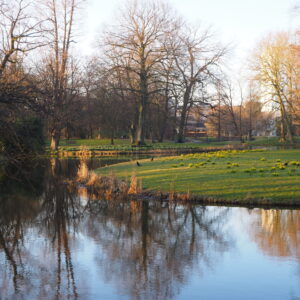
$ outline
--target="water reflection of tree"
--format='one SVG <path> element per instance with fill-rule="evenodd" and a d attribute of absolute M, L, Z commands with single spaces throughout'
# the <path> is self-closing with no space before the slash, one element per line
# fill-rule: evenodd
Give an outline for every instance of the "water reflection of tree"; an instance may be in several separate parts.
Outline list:
<path fill-rule="evenodd" d="M 104 257 L 94 257 L 95 267 L 104 272 L 108 280 L 114 281 L 122 293 L 136 299 L 167 299 L 178 293 L 181 287 L 188 279 L 192 269 L 198 266 L 200 271 L 204 271 L 204 266 L 212 266 L 221 253 L 229 247 L 228 237 L 222 225 L 226 222 L 227 209 L 186 206 L 154 202 L 136 201 L 127 202 L 81 199 L 67 182 L 65 173 L 69 167 L 54 159 L 50 164 L 44 180 L 40 177 L 43 182 L 42 194 L 34 197 L 30 194 L 23 193 L 0 200 L 0 263 L 4 262 L 1 271 L 0 294 L 8 298 L 25 295 L 29 298 L 50 299 L 77 299 L 78 295 L 76 283 L 83 275 L 78 272 L 80 265 L 73 266 L 72 253 L 76 252 L 78 233 L 86 234 L 96 240 L 103 250 Z"/>
<path fill-rule="evenodd" d="M 2 177 L 0 181 L 0 254 L 4 255 L 5 259 L 7 263 L 6 268 L 2 268 L 2 273 L 6 275 L 1 276 L 0 287 L 1 290 L 8 289 L 10 276 L 12 279 L 12 290 L 19 291 L 20 282 L 24 282 L 25 279 L 22 273 L 26 272 L 22 259 L 24 254 L 24 240 L 25 230 L 29 225 L 31 220 L 38 214 L 39 198 L 42 192 L 44 168 L 43 164 L 37 164 L 36 162 L 20 161 L 14 161 L 4 166 Z"/>
<path fill-rule="evenodd" d="M 45 169 L 45 165 L 43 161 L 21 160 L 15 160 L 17 161 L 12 161 L 2 166 L 0 164 L 0 200 L 5 197 L 9 196 L 16 197 L 25 197 L 36 198 L 42 193 L 43 189 L 44 177 Z"/>
<path fill-rule="evenodd" d="M 271 209 L 269 210 L 256 210 L 255 226 L 251 226 L 251 233 L 259 247 L 266 253 L 269 255 L 281 257 L 293 257 L 300 261 L 300 249 L 299 245 L 300 241 L 300 210 L 283 210 Z"/>
<path fill-rule="evenodd" d="M 6 218 L 12 215 L 8 215 L 3 218 L 3 214 L 1 214 L 0 225 L 0 251 L 2 250 L 8 263 L 12 273 L 12 278 L 13 286 L 16 291 L 18 290 L 18 280 L 20 276 L 20 272 L 19 270 L 22 265 L 21 250 L 22 247 L 20 245 L 23 240 L 23 225 L 21 221 L 20 214 L 16 213 L 18 214 L 14 214 L 13 219 L 9 219 L 9 223 Z M 3 206 L 1 202 L 1 212 L 4 212 Z M 7 210 L 4 211 L 7 213 Z"/>
<path fill-rule="evenodd" d="M 36 199 L 31 195 L 22 197 L 18 194 L 12 194 L 7 200 L 1 197 L 0 206 L 0 255 L 2 251 L 9 265 L 5 264 L 1 271 L 2 282 L 0 286 L 0 294 L 10 297 L 22 294 L 26 290 L 25 296 L 36 295 L 42 299 L 77 299 L 77 292 L 71 254 L 70 235 L 75 232 L 83 209 L 80 204 L 80 200 L 73 192 L 69 190 L 62 175 L 62 168 L 58 160 L 53 160 L 45 181 L 43 181 L 43 195 Z M 26 240 L 30 239 L 35 235 L 35 246 L 29 244 Z M 45 261 L 43 251 L 47 251 L 51 249 L 47 254 Z M 41 242 L 41 249 L 37 246 Z M 24 287 L 21 292 L 19 286 Z M 9 286 L 12 281 L 13 287 Z"/>
<path fill-rule="evenodd" d="M 94 213 L 94 217 L 89 218 L 88 226 L 90 235 L 94 238 L 99 240 L 105 254 L 104 258 L 96 258 L 99 264 L 103 267 L 107 280 L 115 282 L 121 292 L 129 295 L 135 299 L 164 299 L 171 298 L 179 292 L 180 288 L 188 279 L 193 267 L 198 266 L 200 271 L 206 266 L 212 267 L 218 256 L 229 247 L 229 242 L 222 226 L 226 220 L 228 210 L 218 208 L 214 210 L 199 206 L 189 206 L 163 205 L 159 203 L 143 202 L 120 203 L 114 204 L 107 202 L 92 203 L 89 211 Z"/>
<path fill-rule="evenodd" d="M 53 250 L 53 253 L 56 253 L 56 273 L 56 279 L 51 278 L 51 286 L 56 288 L 56 299 L 63 299 L 71 297 L 76 300 L 78 296 L 75 280 L 74 269 L 72 261 L 72 253 L 70 243 L 72 236 L 76 231 L 81 217 L 83 208 L 80 203 L 80 200 L 68 186 L 65 182 L 64 171 L 60 161 L 57 159 L 53 159 L 49 162 L 51 163 L 50 173 L 46 181 L 44 194 L 41 211 L 37 221 L 41 226 L 41 231 L 46 238 L 49 245 Z"/>

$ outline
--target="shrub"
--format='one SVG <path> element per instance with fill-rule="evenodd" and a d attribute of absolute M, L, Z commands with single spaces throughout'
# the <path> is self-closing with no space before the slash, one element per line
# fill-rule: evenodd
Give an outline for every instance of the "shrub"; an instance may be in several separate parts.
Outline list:
<path fill-rule="evenodd" d="M 8 155 L 15 154 L 34 154 L 41 153 L 44 149 L 45 143 L 43 133 L 43 125 L 40 119 L 31 117 L 31 118 L 20 119 L 13 123 L 8 124 L 2 122 L 0 125 L 0 138 L 2 146 L 3 152 Z"/>

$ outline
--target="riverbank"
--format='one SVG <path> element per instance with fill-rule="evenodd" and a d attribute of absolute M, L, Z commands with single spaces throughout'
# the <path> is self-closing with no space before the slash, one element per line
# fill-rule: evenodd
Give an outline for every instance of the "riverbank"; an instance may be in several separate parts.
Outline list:
<path fill-rule="evenodd" d="M 182 143 L 176 143 L 171 141 L 167 141 L 162 143 L 154 143 L 148 140 L 145 146 L 139 146 L 131 145 L 129 140 L 123 139 L 117 139 L 113 145 L 110 144 L 110 140 L 106 139 L 96 140 L 98 139 L 89 139 L 85 140 L 63 140 L 57 152 L 51 152 L 49 149 L 49 154 L 64 157 L 79 157 L 84 153 L 85 156 L 95 156 L 93 157 L 102 156 L 125 155 L 139 154 L 160 155 L 175 155 L 179 154 L 223 150 L 227 149 L 244 148 L 248 146 L 242 145 L 236 141 L 227 142 L 227 141 L 218 142 L 214 140 L 204 140 Z"/>
<path fill-rule="evenodd" d="M 178 156 L 141 160 L 138 167 L 137 161 L 123 163 L 103 168 L 97 169 L 97 173 L 103 175 L 111 174 L 128 182 L 133 174 L 142 182 L 143 189 L 154 191 L 170 195 L 180 195 L 180 197 L 187 197 L 208 204 L 221 204 L 265 206 L 300 206 L 300 150 L 279 150 L 275 151 L 257 150 L 238 150 L 207 153 L 190 154 Z"/>
<path fill-rule="evenodd" d="M 252 141 L 246 141 L 243 143 L 237 140 L 233 141 L 222 141 L 220 142 L 213 138 L 199 138 L 195 140 L 184 143 L 176 143 L 172 141 L 166 141 L 162 143 L 154 143 L 148 140 L 145 146 L 139 147 L 130 144 L 129 139 L 116 139 L 112 146 L 109 139 L 82 139 L 62 140 L 58 152 L 51 152 L 48 147 L 47 151 L 48 155 L 63 157 L 81 157 L 83 152 L 85 156 L 95 157 L 100 156 L 129 155 L 141 154 L 158 155 L 174 155 L 190 153 L 196 153 L 234 149 L 247 149 L 253 147 L 300 147 L 300 139 L 296 138 L 294 146 L 285 143 L 281 143 L 277 137 L 270 137 L 268 138 L 257 138 Z"/>
<path fill-rule="evenodd" d="M 166 156 L 193 153 L 203 153 L 220 151 L 233 150 L 241 150 L 249 148 L 249 146 L 245 144 L 241 144 L 237 145 L 232 145 L 216 146 L 218 145 L 207 147 L 202 146 L 200 147 L 190 147 L 186 146 L 180 147 L 160 149 L 155 149 L 148 147 L 134 147 L 130 150 L 100 150 L 90 149 L 86 147 L 82 147 L 75 150 L 60 150 L 55 153 L 48 153 L 52 156 L 67 157 L 96 157 L 111 156 L 115 156 L 122 155 L 120 156 L 141 155 Z"/>

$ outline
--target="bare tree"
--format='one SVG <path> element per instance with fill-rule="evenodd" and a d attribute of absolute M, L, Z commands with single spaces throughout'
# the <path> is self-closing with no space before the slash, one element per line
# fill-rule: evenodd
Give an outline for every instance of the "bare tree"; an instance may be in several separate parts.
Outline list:
<path fill-rule="evenodd" d="M 203 96 L 207 85 L 213 81 L 217 75 L 221 61 L 226 52 L 226 49 L 217 44 L 214 40 L 211 32 L 208 30 L 201 31 L 199 28 L 195 30 L 186 26 L 176 33 L 177 38 L 173 35 L 173 55 L 176 63 L 177 71 L 177 84 L 181 90 L 182 97 L 181 104 L 181 111 L 178 129 L 177 142 L 184 142 L 184 130 L 189 110 L 197 101 L 204 102 Z"/>
<path fill-rule="evenodd" d="M 78 86 L 76 76 L 78 72 L 76 65 L 71 58 L 71 47 L 73 42 L 76 11 L 78 10 L 80 0 L 49 0 L 44 2 L 48 28 L 48 37 L 49 45 L 46 56 L 43 60 L 44 69 L 39 72 L 48 79 L 46 81 L 47 86 L 44 85 L 44 96 L 46 104 L 49 121 L 49 126 L 51 137 L 51 150 L 57 150 L 58 148 L 62 129 L 64 128 L 66 113 L 65 109 L 78 92 Z"/>
<path fill-rule="evenodd" d="M 161 74 L 162 82 L 160 83 L 162 90 L 159 94 L 158 101 L 157 106 L 156 104 L 157 110 L 157 114 L 161 116 L 158 121 L 158 138 L 159 142 L 163 142 L 167 127 L 168 124 L 172 118 L 171 114 L 172 110 L 177 110 L 174 106 L 174 97 L 173 93 L 177 94 L 176 93 L 176 74 L 175 70 L 176 66 L 174 59 L 171 54 L 167 59 L 162 62 L 161 70 Z"/>
<path fill-rule="evenodd" d="M 138 115 L 136 127 L 135 140 L 137 145 L 141 145 L 145 144 L 146 121 L 149 103 L 151 95 L 157 92 L 156 87 L 156 83 L 160 80 L 159 73 L 160 64 L 166 58 L 167 52 L 165 45 L 166 38 L 169 33 L 174 27 L 169 8 L 163 4 L 156 1 L 132 1 L 127 3 L 127 6 L 123 9 L 120 20 L 119 25 L 111 31 L 105 33 L 104 43 L 107 45 L 106 54 L 110 61 L 113 62 L 112 70 L 126 71 L 131 74 L 130 77 L 134 79 L 135 83 L 129 85 L 125 88 L 138 95 L 139 100 L 138 107 Z M 120 61 L 119 57 L 123 58 Z"/>
<path fill-rule="evenodd" d="M 42 37 L 44 31 L 43 20 L 33 17 L 32 11 L 35 7 L 35 3 L 25 0 L 0 0 L 0 103 L 15 109 L 14 105 L 32 105 L 35 96 L 34 85 L 30 80 L 30 77 L 24 66 L 24 59 L 31 51 L 44 45 L 45 41 Z"/>
<path fill-rule="evenodd" d="M 32 13 L 35 7 L 35 1 L 21 0 L 0 0 L 0 138 L 4 153 L 10 160 L 22 157 L 26 152 L 26 155 L 34 153 L 37 149 L 36 145 L 38 144 L 42 147 L 42 138 L 35 130 L 42 124 L 36 119 L 37 115 L 32 110 L 35 106 L 35 101 L 37 97 L 34 83 L 31 80 L 31 76 L 26 66 L 25 59 L 32 51 L 44 45 L 45 41 L 42 36 L 44 31 L 43 24 L 43 20 L 34 17 Z M 35 132 L 37 143 L 30 141 Z M 19 129 L 23 127 L 23 132 Z"/>
<path fill-rule="evenodd" d="M 294 71 L 291 62 L 290 64 L 291 54 L 291 46 L 288 35 L 284 33 L 281 33 L 269 36 L 260 43 L 258 52 L 254 56 L 252 67 L 255 73 L 255 78 L 260 85 L 261 89 L 261 95 L 267 102 L 271 102 L 280 112 L 281 134 L 281 140 L 285 142 L 286 138 L 289 142 L 293 143 L 293 135 L 291 114 L 289 112 L 292 107 L 293 88 L 295 76 L 293 76 Z"/>
<path fill-rule="evenodd" d="M 44 43 L 41 38 L 44 31 L 43 24 L 43 20 L 39 20 L 33 17 L 32 11 L 34 7 L 29 0 L 0 0 L 0 74 L 0 80 L 3 75 L 6 68 L 9 64 L 15 64 L 22 59 L 22 57 L 30 51 L 39 47 Z"/>
<path fill-rule="evenodd" d="M 242 104 L 238 105 L 240 106 L 235 105 L 234 99 L 235 100 L 234 90 L 233 86 L 231 82 L 227 80 L 224 85 L 222 101 L 226 112 L 230 119 L 230 122 L 232 122 L 234 128 L 235 136 L 238 136 L 241 141 L 243 141 L 242 127 L 241 125 L 242 115 L 241 117 L 242 111 Z M 237 108 L 239 108 L 239 111 L 237 111 Z"/>

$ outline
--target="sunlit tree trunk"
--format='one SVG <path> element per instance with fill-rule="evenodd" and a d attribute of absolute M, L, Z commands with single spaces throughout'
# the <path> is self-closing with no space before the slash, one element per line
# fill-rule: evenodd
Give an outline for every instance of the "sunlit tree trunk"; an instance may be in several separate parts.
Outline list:
<path fill-rule="evenodd" d="M 190 94 L 191 88 L 188 88 L 185 93 L 184 97 L 182 110 L 181 113 L 179 126 L 178 133 L 177 142 L 179 143 L 183 143 L 184 141 L 184 133 L 186 122 L 188 110 L 188 105 L 190 97 Z"/>
<path fill-rule="evenodd" d="M 60 130 L 58 130 L 54 129 L 51 135 L 51 140 L 50 149 L 54 151 L 57 151 L 59 146 L 60 136 L 61 133 Z"/>
<path fill-rule="evenodd" d="M 148 100 L 149 98 L 148 93 L 147 80 L 146 71 L 142 69 L 140 77 L 140 91 L 141 95 L 140 97 L 138 122 L 137 126 L 136 135 L 136 144 L 139 145 L 145 145 L 145 135 L 146 117 L 148 106 Z"/>

